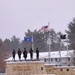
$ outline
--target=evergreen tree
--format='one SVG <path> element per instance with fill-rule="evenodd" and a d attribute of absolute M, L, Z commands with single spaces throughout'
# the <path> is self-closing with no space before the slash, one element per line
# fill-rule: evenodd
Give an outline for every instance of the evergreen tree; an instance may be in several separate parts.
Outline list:
<path fill-rule="evenodd" d="M 13 49 L 17 50 L 19 48 L 20 40 L 19 38 L 16 38 L 16 36 L 13 36 L 11 39 L 11 47 L 12 51 Z"/>
<path fill-rule="evenodd" d="M 71 48 L 75 50 L 75 17 L 72 22 L 69 23 L 68 28 L 70 30 L 66 31 L 67 32 L 69 41 Z"/>
<path fill-rule="evenodd" d="M 72 22 L 69 23 L 68 27 L 68 31 L 65 32 L 67 32 L 70 45 L 71 49 L 73 49 L 74 51 L 71 56 L 72 58 L 71 62 L 75 65 L 75 18 L 74 18 Z"/>
<path fill-rule="evenodd" d="M 34 50 L 37 48 L 39 48 L 40 52 L 43 51 L 48 51 L 49 49 L 48 45 L 49 39 L 48 41 L 49 37 L 49 32 L 44 32 L 44 33 L 40 31 L 34 30 L 32 33 L 28 28 L 28 32 L 25 33 L 26 38 L 28 36 L 33 36 Z M 55 50 L 59 50 L 60 42 L 61 42 L 59 37 L 57 35 L 55 31 L 53 30 L 55 29 L 51 29 L 50 32 L 51 45 L 51 49 L 52 51 Z M 30 42 L 24 42 L 24 40 L 23 40 L 20 45 L 21 45 L 21 48 L 25 48 L 23 47 L 27 48 L 28 51 L 29 49 L 30 48 L 32 47 L 32 43 Z M 62 50 L 64 50 L 64 45 L 63 45 L 62 49 L 63 48 Z"/>

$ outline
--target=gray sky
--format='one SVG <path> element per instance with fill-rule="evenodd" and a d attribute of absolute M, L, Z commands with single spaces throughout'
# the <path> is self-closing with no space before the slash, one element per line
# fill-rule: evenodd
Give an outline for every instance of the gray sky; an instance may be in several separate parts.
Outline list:
<path fill-rule="evenodd" d="M 64 33 L 68 26 L 68 22 L 69 24 L 71 20 L 72 21 L 75 16 L 75 0 L 0 0 L 0 38 L 4 40 L 4 39 L 8 38 L 9 40 L 13 35 L 17 35 L 15 36 L 18 37 L 22 40 L 24 38 L 24 34 L 27 30 L 28 29 L 32 30 L 32 31 L 36 29 L 38 30 L 43 26 L 48 24 L 49 21 L 50 23 L 50 27 L 54 29 L 54 30 L 58 32 L 59 31 L 63 32 Z"/>

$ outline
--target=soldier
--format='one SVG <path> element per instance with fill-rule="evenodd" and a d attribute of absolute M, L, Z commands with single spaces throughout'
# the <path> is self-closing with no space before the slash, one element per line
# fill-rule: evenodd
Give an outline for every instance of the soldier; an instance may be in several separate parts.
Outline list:
<path fill-rule="evenodd" d="M 33 58 L 33 51 L 31 47 L 30 49 L 30 55 L 31 61 Z"/>
<path fill-rule="evenodd" d="M 14 48 L 12 54 L 14 60 L 15 62 L 15 56 L 16 52 Z"/>
<path fill-rule="evenodd" d="M 21 50 L 19 48 L 17 53 L 18 53 L 19 60 L 21 60 Z"/>
<path fill-rule="evenodd" d="M 27 56 L 27 52 L 26 48 L 24 48 L 23 55 L 23 56 L 25 59 L 26 61 Z"/>
<path fill-rule="evenodd" d="M 39 59 L 39 51 L 37 47 L 36 50 L 36 58 Z"/>

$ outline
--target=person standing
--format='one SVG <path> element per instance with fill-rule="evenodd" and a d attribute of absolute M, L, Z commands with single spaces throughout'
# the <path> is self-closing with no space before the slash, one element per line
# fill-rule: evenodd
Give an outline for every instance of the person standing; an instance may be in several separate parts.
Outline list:
<path fill-rule="evenodd" d="M 27 56 L 27 52 L 26 48 L 24 48 L 23 55 L 23 56 L 25 59 L 26 61 Z"/>
<path fill-rule="evenodd" d="M 33 51 L 31 47 L 30 49 L 30 55 L 31 61 L 33 58 Z"/>
<path fill-rule="evenodd" d="M 39 59 L 39 51 L 37 47 L 36 50 L 36 58 Z"/>
<path fill-rule="evenodd" d="M 19 48 L 17 53 L 18 53 L 19 60 L 21 60 L 21 53 L 22 53 L 20 49 Z"/>
<path fill-rule="evenodd" d="M 15 57 L 16 53 L 15 49 L 13 49 L 12 54 L 14 60 L 15 62 Z"/>

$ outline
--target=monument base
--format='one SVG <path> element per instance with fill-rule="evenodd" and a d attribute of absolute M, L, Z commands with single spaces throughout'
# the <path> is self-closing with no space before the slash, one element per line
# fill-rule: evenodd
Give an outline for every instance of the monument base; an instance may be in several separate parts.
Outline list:
<path fill-rule="evenodd" d="M 17 62 L 7 62 L 6 65 L 6 71 L 5 75 L 29 75 L 42 74 L 46 74 L 46 72 L 44 62 L 38 61 L 25 61 L 19 62 L 21 61 Z"/>

